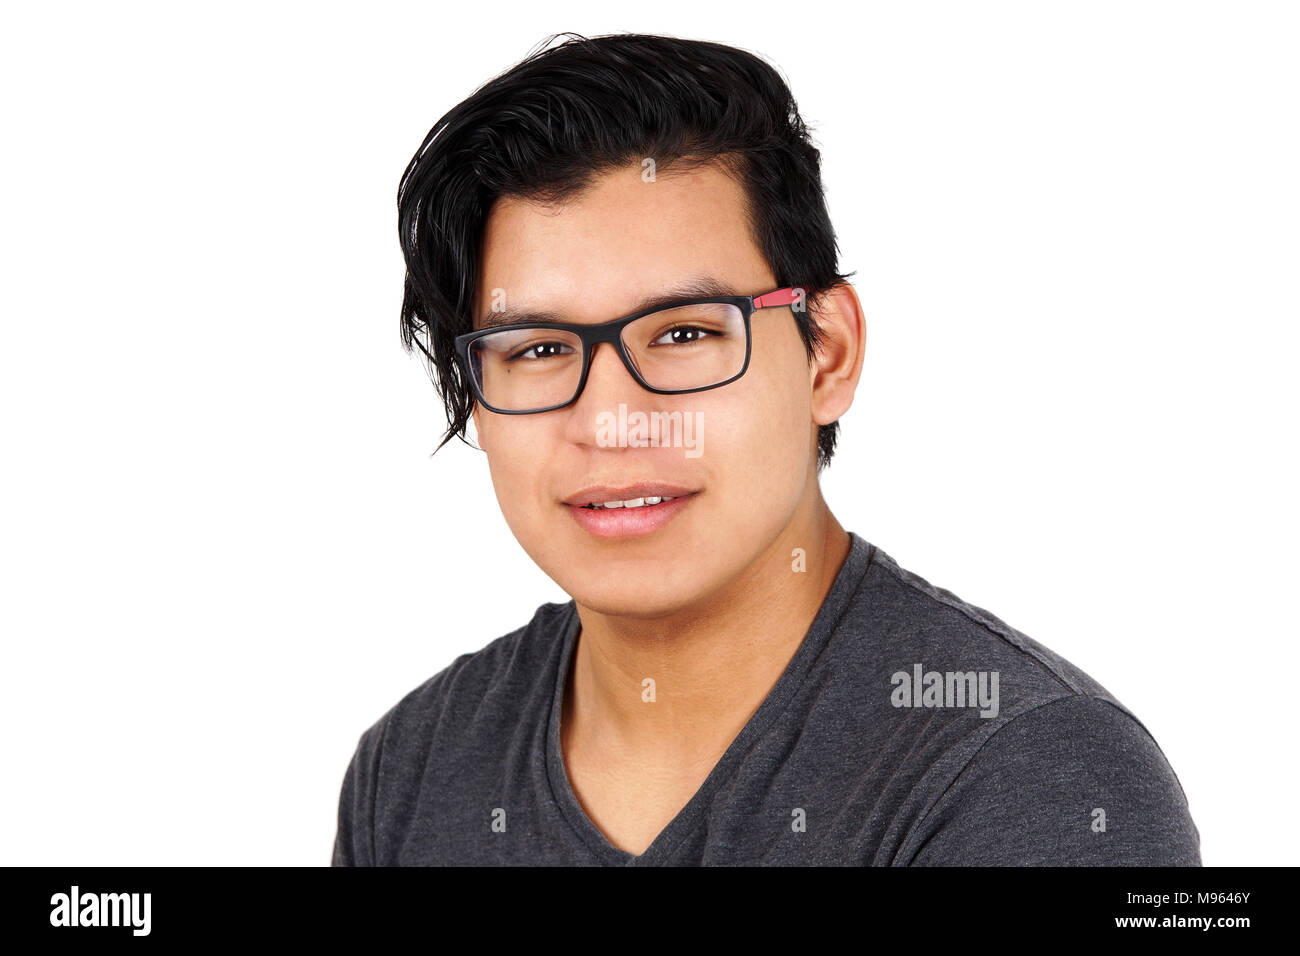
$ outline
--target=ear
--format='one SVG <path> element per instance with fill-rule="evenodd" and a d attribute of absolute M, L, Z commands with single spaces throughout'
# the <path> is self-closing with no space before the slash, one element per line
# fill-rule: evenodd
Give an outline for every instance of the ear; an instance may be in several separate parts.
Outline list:
<path fill-rule="evenodd" d="M 850 283 L 842 282 L 818 297 L 815 304 L 810 304 L 811 316 L 820 328 L 823 341 L 815 350 L 809 371 L 812 394 L 813 421 L 819 425 L 828 425 L 838 420 L 851 406 L 864 365 L 866 333 L 865 320 L 856 292 Z"/>

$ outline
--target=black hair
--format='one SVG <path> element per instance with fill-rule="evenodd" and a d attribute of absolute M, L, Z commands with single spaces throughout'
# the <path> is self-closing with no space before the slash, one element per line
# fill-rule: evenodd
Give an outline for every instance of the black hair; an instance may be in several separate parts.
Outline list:
<path fill-rule="evenodd" d="M 523 61 L 485 84 L 436 122 L 404 172 L 398 190 L 399 234 L 406 270 L 400 332 L 405 349 L 421 348 L 450 423 L 438 449 L 455 435 L 463 438 L 475 401 L 454 352 L 454 336 L 470 331 L 482 235 L 494 201 L 503 196 L 552 203 L 577 195 L 598 174 L 654 157 L 657 170 L 715 162 L 744 186 L 752 232 L 779 285 L 804 288 L 809 310 L 792 311 L 810 359 L 824 336 L 810 311 L 818 296 L 850 276 L 837 273 L 837 247 L 820 183 L 820 158 L 788 87 L 774 67 L 750 52 L 721 44 L 654 35 L 620 34 L 587 38 L 573 33 L 553 35 Z M 839 424 L 818 427 L 818 469 L 825 467 L 834 453 Z M 558 35 L 569 38 L 559 46 L 548 46 Z"/>

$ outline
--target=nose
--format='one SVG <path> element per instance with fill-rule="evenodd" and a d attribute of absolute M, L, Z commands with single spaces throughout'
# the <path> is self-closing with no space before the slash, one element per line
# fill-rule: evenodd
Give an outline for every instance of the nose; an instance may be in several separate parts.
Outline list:
<path fill-rule="evenodd" d="M 612 409 L 621 401 L 626 401 L 629 394 L 644 391 L 624 364 L 613 343 L 601 342 L 593 345 L 586 381 L 575 405 L 587 404 L 596 409 Z"/>
<path fill-rule="evenodd" d="M 591 449 L 617 448 L 624 451 L 621 441 L 611 446 L 610 417 L 618 418 L 621 404 L 636 409 L 647 394 L 624 365 L 614 345 L 608 342 L 595 343 L 591 352 L 587 378 L 582 390 L 575 402 L 560 414 L 568 413 L 563 425 L 567 439 L 575 445 Z"/>

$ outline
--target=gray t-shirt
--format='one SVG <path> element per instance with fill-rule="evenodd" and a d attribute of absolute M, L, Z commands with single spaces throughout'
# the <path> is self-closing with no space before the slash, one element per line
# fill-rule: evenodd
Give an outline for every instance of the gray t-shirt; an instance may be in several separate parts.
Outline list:
<path fill-rule="evenodd" d="M 581 625 L 573 602 L 542 604 L 529 624 L 455 661 L 406 696 L 363 734 L 342 782 L 333 865 L 1200 865 L 1199 837 L 1179 781 L 1147 729 L 1105 689 L 1078 668 L 988 613 L 902 568 L 884 552 L 854 533 L 850 552 L 802 643 L 774 687 L 684 808 L 639 856 L 614 847 L 585 815 L 568 782 L 558 741 L 564 680 Z"/>

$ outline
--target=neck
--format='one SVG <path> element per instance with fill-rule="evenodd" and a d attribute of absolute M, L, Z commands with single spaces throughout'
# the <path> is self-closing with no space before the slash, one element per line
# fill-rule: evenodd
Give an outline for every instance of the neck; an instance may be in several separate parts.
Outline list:
<path fill-rule="evenodd" d="M 613 758 L 628 757 L 674 765 L 712 764 L 745 725 L 786 668 L 807 633 L 849 551 L 850 539 L 818 494 L 748 569 L 707 601 L 656 620 L 618 618 L 578 606 L 581 628 L 563 703 L 562 736 L 569 742 L 577 737 Z M 805 552 L 805 569 L 799 574 L 792 567 L 796 547 Z"/>

